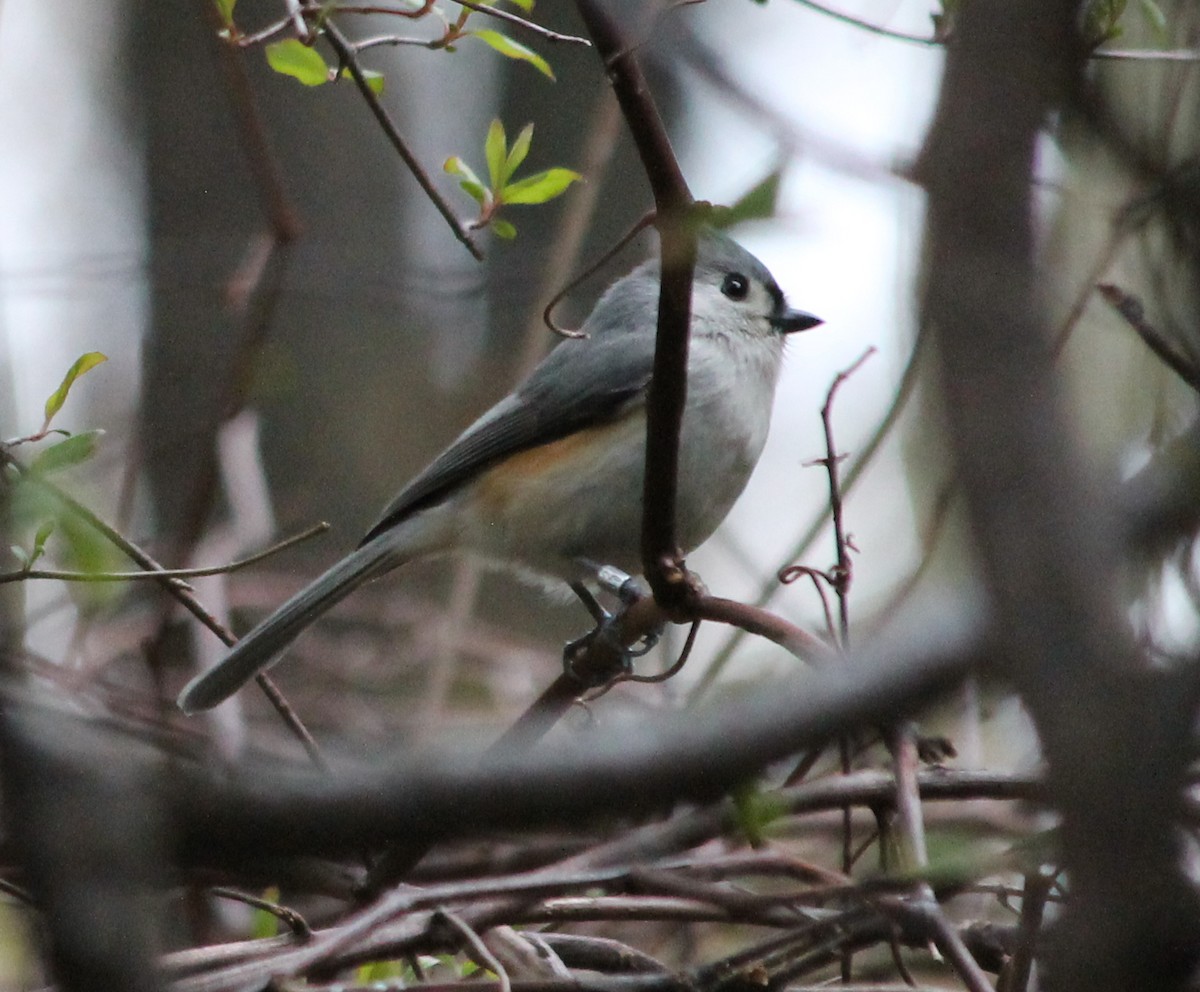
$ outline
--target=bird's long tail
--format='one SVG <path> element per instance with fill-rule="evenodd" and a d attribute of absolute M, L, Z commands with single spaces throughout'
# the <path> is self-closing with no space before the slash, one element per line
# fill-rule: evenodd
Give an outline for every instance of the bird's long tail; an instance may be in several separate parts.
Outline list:
<path fill-rule="evenodd" d="M 414 555 L 397 555 L 394 544 L 383 535 L 345 557 L 292 597 L 237 642 L 229 654 L 216 665 L 193 679 L 178 696 L 178 705 L 186 714 L 208 709 L 222 702 L 248 681 L 274 664 L 284 649 L 311 623 L 367 581 L 409 559 Z"/>

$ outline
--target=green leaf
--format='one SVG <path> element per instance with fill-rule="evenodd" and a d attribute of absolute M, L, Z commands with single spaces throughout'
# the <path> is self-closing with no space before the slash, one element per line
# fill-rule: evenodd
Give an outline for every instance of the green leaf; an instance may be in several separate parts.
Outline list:
<path fill-rule="evenodd" d="M 1094 47 L 1116 38 L 1122 33 L 1119 22 L 1125 11 L 1127 0 L 1092 0 L 1085 9 L 1083 34 L 1085 41 Z"/>
<path fill-rule="evenodd" d="M 11 547 L 13 554 L 19 559 L 23 570 L 29 570 L 45 553 L 45 544 L 55 528 L 55 519 L 47 519 L 39 527 L 35 535 L 32 553 L 17 545 Z"/>
<path fill-rule="evenodd" d="M 499 196 L 501 202 L 509 204 L 536 204 L 543 203 L 560 195 L 573 183 L 582 178 L 579 173 L 563 168 L 553 168 L 535 174 L 504 187 Z"/>
<path fill-rule="evenodd" d="M 255 908 L 252 915 L 251 932 L 252 939 L 266 939 L 274 936 L 279 932 L 280 922 L 278 916 L 261 908 Z M 277 904 L 281 895 L 278 887 L 270 886 L 263 892 L 262 899 L 268 902 Z"/>
<path fill-rule="evenodd" d="M 410 977 L 409 970 L 404 962 L 395 960 L 382 960 L 369 962 L 359 966 L 355 973 L 355 977 L 358 984 L 365 985 L 373 983 L 382 983 Z"/>
<path fill-rule="evenodd" d="M 69 569 L 94 573 L 117 570 L 122 564 L 120 553 L 112 544 L 89 524 L 71 512 L 61 512 L 57 518 L 57 544 L 64 566 Z M 120 583 L 69 583 L 69 591 L 72 598 L 81 609 L 91 610 L 107 606 L 124 593 Z"/>
<path fill-rule="evenodd" d="M 383 74 L 374 70 L 362 69 L 361 71 L 364 79 L 369 89 L 377 95 L 382 95 L 385 88 L 385 78 Z M 352 79 L 353 77 L 348 67 L 344 67 L 338 76 L 343 79 Z"/>
<path fill-rule="evenodd" d="M 499 119 L 493 119 L 489 127 L 485 142 L 485 153 L 491 187 L 498 190 L 503 186 L 506 178 L 504 174 L 507 155 L 507 139 L 503 125 Z"/>
<path fill-rule="evenodd" d="M 1161 45 L 1169 38 L 1167 20 L 1160 6 L 1153 0 L 1138 0 L 1144 18 L 1157 38 Z"/>
<path fill-rule="evenodd" d="M 517 231 L 514 225 L 507 221 L 501 218 L 493 218 L 490 225 L 495 234 L 499 237 L 506 240 L 511 240 L 516 237 Z"/>
<path fill-rule="evenodd" d="M 555 80 L 554 73 L 545 59 L 529 48 L 491 29 L 482 29 L 463 33 L 474 35 L 487 44 L 496 51 L 509 58 L 528 62 L 550 79 Z"/>
<path fill-rule="evenodd" d="M 510 0 L 512 4 L 520 9 L 527 14 L 532 12 L 534 5 L 534 0 Z"/>
<path fill-rule="evenodd" d="M 774 170 L 730 206 L 726 208 L 718 208 L 712 220 L 714 226 L 724 229 L 745 221 L 767 219 L 775 216 L 781 182 L 781 171 Z"/>
<path fill-rule="evenodd" d="M 94 454 L 99 439 L 104 435 L 104 431 L 97 429 L 76 434 L 47 448 L 36 457 L 30 467 L 31 472 L 45 475 L 85 461 Z"/>
<path fill-rule="evenodd" d="M 784 814 L 785 809 L 778 797 L 761 792 L 754 784 L 740 786 L 731 795 L 734 807 L 736 821 L 751 847 L 761 848 L 766 843 L 766 830 L 772 821 Z"/>
<path fill-rule="evenodd" d="M 504 169 L 504 174 L 500 183 L 496 184 L 497 189 L 506 184 L 516 170 L 524 161 L 530 148 L 534 126 L 531 122 L 525 126 L 520 132 L 509 150 Z"/>
<path fill-rule="evenodd" d="M 465 162 L 460 156 L 452 156 L 447 158 L 443 165 L 443 169 L 446 173 L 459 176 L 466 181 L 474 184 L 482 188 L 483 184 L 477 175 Z"/>
<path fill-rule="evenodd" d="M 33 552 L 30 563 L 31 563 L 44 555 L 46 542 L 55 529 L 55 521 L 52 519 L 44 522 L 38 529 L 35 535 Z"/>
<path fill-rule="evenodd" d="M 228 28 L 233 27 L 233 11 L 236 4 L 237 0 L 213 0 L 215 6 L 223 24 Z"/>
<path fill-rule="evenodd" d="M 275 72 L 292 77 L 307 86 L 316 86 L 329 82 L 329 70 L 322 56 L 313 48 L 304 44 L 296 39 L 287 39 L 266 45 L 265 50 L 268 63 Z"/>
<path fill-rule="evenodd" d="M 69 392 L 75 381 L 91 369 L 108 360 L 106 355 L 99 352 L 90 352 L 82 355 L 73 363 L 58 387 L 46 401 L 44 410 L 45 416 L 44 430 L 48 429 L 50 421 L 60 411 L 66 400 Z"/>
<path fill-rule="evenodd" d="M 466 180 L 462 180 L 459 185 L 462 189 L 482 206 L 486 206 L 489 202 L 491 198 L 489 191 L 479 183 Z"/>

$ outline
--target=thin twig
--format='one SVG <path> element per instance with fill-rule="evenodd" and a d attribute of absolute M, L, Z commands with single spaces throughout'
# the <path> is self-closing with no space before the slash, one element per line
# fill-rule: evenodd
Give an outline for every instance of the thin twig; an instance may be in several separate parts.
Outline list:
<path fill-rule="evenodd" d="M 208 890 L 212 896 L 237 901 L 268 913 L 283 922 L 291 931 L 293 935 L 303 940 L 312 938 L 313 931 L 303 916 L 294 910 L 285 906 L 239 890 L 223 886 L 214 886 Z"/>
<path fill-rule="evenodd" d="M 583 332 L 565 328 L 557 324 L 553 318 L 553 310 L 573 289 L 604 265 L 618 253 L 638 234 L 655 221 L 656 215 L 652 212 L 644 215 L 610 248 L 602 254 L 600 258 L 576 275 L 553 295 L 543 310 L 542 319 L 546 326 L 555 333 L 565 338 L 578 338 L 584 336 Z"/>
<path fill-rule="evenodd" d="M 294 25 L 297 38 L 303 42 L 308 43 L 312 42 L 312 31 L 305 19 L 301 0 L 284 0 L 284 5 L 288 11 L 288 15 Z"/>
<path fill-rule="evenodd" d="M 1172 62 L 1191 63 L 1200 62 L 1200 50 L 1192 49 L 1157 50 L 1149 49 L 1119 50 L 1113 49 L 1098 49 L 1090 53 L 1090 58 L 1101 60 L 1120 60 L 1150 62 Z"/>
<path fill-rule="evenodd" d="M 1022 892 L 1018 945 L 1008 967 L 1008 979 L 1005 985 L 1006 992 L 1026 992 L 1031 977 L 1034 958 L 1042 927 L 1044 912 L 1056 878 L 1056 872 L 1047 872 L 1039 868 L 1027 874 Z"/>
<path fill-rule="evenodd" d="M 1102 296 L 1125 320 L 1132 327 L 1147 346 L 1186 384 L 1195 391 L 1200 392 L 1200 369 L 1192 359 L 1184 354 L 1145 318 L 1144 307 L 1139 299 L 1114 284 L 1103 283 L 1096 287 Z"/>
<path fill-rule="evenodd" d="M 452 0 L 458 4 L 473 11 L 505 21 L 537 35 L 547 41 L 573 44 L 590 47 L 591 43 L 586 38 L 558 33 L 508 11 L 469 0 Z"/>
<path fill-rule="evenodd" d="M 835 586 L 835 578 L 828 573 L 814 567 L 802 565 L 791 565 L 779 571 L 778 579 L 781 584 L 789 585 L 801 576 L 809 578 L 821 603 L 827 634 L 832 644 L 838 644 L 840 639 L 826 588 Z"/>
<path fill-rule="evenodd" d="M 482 252 L 460 222 L 447 202 L 434 185 L 429 175 L 410 149 L 395 123 L 375 93 L 365 76 L 351 45 L 339 29 L 330 21 L 325 22 L 325 37 L 341 61 L 349 71 L 364 100 L 395 150 L 400 156 L 424 192 L 447 223 L 456 239 L 478 260 L 484 259 Z"/>
<path fill-rule="evenodd" d="M 253 47 L 263 44 L 272 38 L 286 31 L 292 23 L 292 18 L 288 16 L 277 20 L 257 31 L 246 35 L 240 35 L 230 40 L 239 47 Z"/>
<path fill-rule="evenodd" d="M 425 39 L 392 35 L 381 35 L 364 39 L 351 43 L 354 53 L 358 54 L 377 47 L 391 47 L 406 46 L 421 47 L 435 50 L 444 46 L 440 39 Z"/>
<path fill-rule="evenodd" d="M 165 579 L 179 580 L 232 573 L 263 560 L 307 540 L 328 530 L 330 526 L 327 522 L 320 522 L 301 533 L 288 538 L 258 553 L 223 565 L 188 569 L 163 569 L 151 571 L 115 572 L 84 572 L 60 570 L 27 569 L 8 573 L 0 573 L 0 584 L 27 579 L 51 579 L 76 582 L 161 581 Z M 177 588 L 189 589 L 186 583 L 181 582 Z"/>
<path fill-rule="evenodd" d="M 545 309 L 527 319 L 517 369 L 524 380 L 547 352 L 550 340 L 545 333 L 545 328 L 561 333 L 551 322 L 551 309 L 563 296 L 561 289 L 569 280 L 578 263 L 585 235 L 594 217 L 605 176 L 617 146 L 621 120 L 618 106 L 609 88 L 602 82 L 599 87 L 578 169 L 580 173 L 588 177 L 588 183 L 578 184 L 572 196 L 567 198 L 555 235 L 545 254 L 546 262 L 536 300 L 552 299 Z M 576 337 L 578 332 L 570 332 L 565 336 Z"/>
<path fill-rule="evenodd" d="M 836 551 L 836 564 L 832 572 L 832 584 L 838 603 L 838 619 L 837 644 L 842 652 L 849 649 L 849 591 L 852 579 L 851 543 L 844 526 L 842 493 L 839 470 L 840 459 L 833 433 L 832 414 L 834 399 L 841 385 L 849 379 L 876 350 L 872 345 L 849 367 L 837 375 L 832 382 L 821 410 L 821 416 L 826 446 L 826 457 L 820 461 L 825 466 L 828 478 L 830 511 L 832 516 Z M 847 806 L 842 809 L 842 872 L 849 874 L 854 863 L 851 809 Z M 852 743 L 849 737 L 843 735 L 838 742 L 840 769 L 844 776 L 852 771 L 851 753 Z M 841 965 L 842 982 L 851 980 L 851 949 L 848 945 L 843 954 Z"/>
<path fill-rule="evenodd" d="M 946 39 L 930 35 L 920 35 L 889 28 L 827 6 L 815 0 L 796 0 L 803 6 L 832 19 L 875 35 L 926 47 L 939 47 L 946 44 Z M 1189 48 L 1166 50 L 1142 49 L 1107 49 L 1099 48 L 1089 52 L 1089 58 L 1101 60 L 1124 60 L 1174 62 L 1200 62 L 1200 50 Z"/>
<path fill-rule="evenodd" d="M 927 47 L 936 47 L 942 44 L 940 40 L 931 36 L 919 35 L 894 30 L 826 6 L 816 0 L 796 0 L 803 6 L 813 11 L 833 19 L 876 35 Z"/>
<path fill-rule="evenodd" d="M 335 13 L 341 14 L 382 15 L 395 16 L 414 20 L 422 18 L 433 10 L 435 6 L 435 0 L 424 0 L 417 7 L 407 10 L 377 5 L 351 4 L 337 5 Z M 320 3 L 309 3 L 308 8 L 314 15 L 321 16 L 323 12 Z"/>
<path fill-rule="evenodd" d="M 458 915 L 445 908 L 440 908 L 435 915 L 436 919 L 444 921 L 452 926 L 463 938 L 467 944 L 468 952 L 477 965 L 492 971 L 496 975 L 499 985 L 499 992 L 512 992 L 512 985 L 506 969 L 486 945 L 478 933 L 464 920 Z"/>
<path fill-rule="evenodd" d="M 1111 222 L 1108 236 L 1091 269 L 1084 279 L 1061 325 L 1055 333 L 1052 347 L 1054 358 L 1060 356 L 1082 318 L 1098 282 L 1104 277 L 1115 260 L 1124 239 L 1134 229 L 1128 221 L 1131 212 L 1127 208 L 1119 211 Z"/>
<path fill-rule="evenodd" d="M 844 497 L 849 494 L 860 480 L 896 424 L 914 393 L 925 351 L 926 332 L 920 331 L 909 355 L 899 384 L 888 408 L 842 480 L 841 489 Z M 689 695 L 689 700 L 695 702 L 711 687 L 740 644 L 744 631 L 735 632 L 715 654 L 707 669 Z M 823 531 L 830 518 L 830 510 L 827 502 L 783 560 L 786 565 L 804 557 L 812 545 Z M 779 584 L 775 573 L 760 588 L 753 605 L 764 608 L 776 594 Z"/>
<path fill-rule="evenodd" d="M 852 579 L 851 544 L 845 529 L 843 517 L 843 497 L 839 469 L 840 460 L 833 434 L 832 419 L 833 403 L 838 390 L 877 350 L 871 345 L 851 366 L 837 374 L 828 391 L 821 413 L 826 445 L 826 457 L 820 461 L 826 467 L 829 483 L 830 506 L 833 523 L 837 558 L 833 586 L 839 605 L 839 642 L 843 651 L 848 648 L 849 619 L 848 596 Z"/>
<path fill-rule="evenodd" d="M 916 739 L 917 733 L 915 725 L 910 721 L 900 721 L 887 736 L 891 753 L 896 786 L 895 806 L 900 827 L 900 835 L 903 840 L 905 858 L 900 867 L 902 871 L 922 870 L 928 865 L 928 857 L 922 806 L 920 800 L 917 772 L 919 761 Z"/>

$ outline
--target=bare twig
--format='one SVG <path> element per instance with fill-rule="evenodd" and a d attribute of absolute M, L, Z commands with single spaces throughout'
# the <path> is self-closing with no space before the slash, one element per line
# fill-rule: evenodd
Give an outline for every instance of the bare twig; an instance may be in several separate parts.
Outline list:
<path fill-rule="evenodd" d="M 394 35 L 380 35 L 358 40 L 350 44 L 354 54 L 360 54 L 371 49 L 379 47 L 393 47 L 406 46 L 419 47 L 436 50 L 444 46 L 440 39 L 426 39 Z"/>
<path fill-rule="evenodd" d="M 803 6 L 832 19 L 876 35 L 925 47 L 936 47 L 945 45 L 947 40 L 935 36 L 919 35 L 890 28 L 835 9 L 814 0 L 796 0 Z M 1088 53 L 1089 58 L 1101 60 L 1120 60 L 1174 62 L 1200 62 L 1200 50 L 1188 48 L 1167 50 L 1145 49 L 1113 49 L 1097 48 Z"/>
<path fill-rule="evenodd" d="M 829 481 L 830 509 L 833 521 L 837 560 L 832 583 L 839 605 L 839 643 L 844 651 L 848 646 L 849 622 L 848 594 L 852 579 L 851 545 L 843 521 L 843 500 L 839 468 L 842 456 L 838 454 L 833 435 L 832 418 L 832 408 L 837 391 L 877 350 L 871 345 L 850 367 L 837 374 L 828 391 L 821 415 L 826 445 L 826 457 L 820 461 L 825 465 Z"/>
<path fill-rule="evenodd" d="M 457 217 L 450 206 L 433 184 L 432 179 L 410 149 L 394 122 L 368 82 L 350 44 L 341 32 L 332 22 L 325 21 L 325 38 L 350 73 L 363 98 L 390 142 L 435 208 L 443 217 L 456 239 L 466 247 L 473 257 L 482 261 L 483 254 Z"/>
<path fill-rule="evenodd" d="M 889 406 L 869 439 L 840 481 L 843 497 L 851 491 L 873 461 L 883 442 L 890 434 L 913 394 L 922 366 L 921 361 L 926 351 L 923 343 L 927 335 L 919 330 L 916 342 L 909 356 L 899 384 Z M 712 686 L 740 643 L 745 632 L 739 630 L 734 632 L 712 659 L 690 695 L 691 700 L 697 700 Z M 816 516 L 792 549 L 784 557 L 785 566 L 804 557 L 812 545 L 822 533 L 830 518 L 830 509 L 827 503 Z M 754 602 L 760 608 L 768 604 L 778 590 L 778 574 L 774 574 L 761 587 Z"/>
<path fill-rule="evenodd" d="M 474 0 L 452 0 L 457 4 L 476 12 L 508 22 L 540 37 L 547 41 L 566 43 L 590 47 L 590 43 L 586 38 L 558 33 L 509 11 L 479 3 Z"/>
<path fill-rule="evenodd" d="M 796 0 L 804 7 L 835 20 L 877 35 L 926 47 L 935 47 L 943 44 L 940 40 L 931 36 L 919 35 L 898 31 L 834 9 L 814 0 Z"/>
<path fill-rule="evenodd" d="M 237 901 L 268 913 L 283 922 L 291 931 L 293 935 L 303 940 L 309 939 L 312 935 L 312 929 L 302 915 L 292 909 L 257 896 L 224 886 L 214 886 L 208 890 L 212 896 Z"/>
<path fill-rule="evenodd" d="M 464 919 L 444 907 L 439 909 L 435 915 L 435 920 L 444 921 L 453 927 L 464 939 L 470 956 L 479 967 L 488 969 L 497 976 L 499 992 L 512 992 L 512 985 L 506 969 L 486 945 L 477 932 Z"/>
<path fill-rule="evenodd" d="M 568 338 L 577 338 L 583 336 L 582 332 L 565 328 L 557 324 L 553 317 L 553 310 L 573 289 L 603 266 L 625 247 L 633 238 L 656 220 L 655 213 L 648 213 L 640 219 L 610 248 L 602 254 L 600 258 L 576 275 L 553 295 L 543 310 L 542 318 L 546 326 L 558 335 Z"/>
<path fill-rule="evenodd" d="M 1144 306 L 1139 299 L 1114 284 L 1102 283 L 1096 287 L 1102 296 L 1125 320 L 1132 327 L 1147 346 L 1186 384 L 1195 391 L 1200 392 L 1200 369 L 1193 360 L 1182 352 L 1145 318 Z"/>
<path fill-rule="evenodd" d="M 1194 49 L 1178 49 L 1166 50 L 1144 49 L 1123 50 L 1119 49 L 1105 49 L 1101 48 L 1091 52 L 1089 57 L 1093 59 L 1127 61 L 1192 63 L 1200 62 L 1200 50 Z"/>
<path fill-rule="evenodd" d="M 175 579 L 179 580 L 232 573 L 263 560 L 327 531 L 330 525 L 325 522 L 321 522 L 256 554 L 218 566 L 182 569 L 163 569 L 152 571 L 114 572 L 85 572 L 58 570 L 29 569 L 0 574 L 0 584 L 27 579 L 52 579 L 77 582 L 118 582 L 147 580 L 160 582 L 165 579 Z M 182 589 L 191 588 L 181 582 L 178 587 Z"/>
<path fill-rule="evenodd" d="M 1133 228 L 1128 222 L 1129 210 L 1118 211 L 1118 215 L 1111 222 L 1107 237 L 1091 268 L 1079 288 L 1070 308 L 1054 335 L 1053 352 L 1056 358 L 1062 353 L 1082 318 L 1098 282 L 1102 279 L 1114 262 L 1125 238 Z"/>

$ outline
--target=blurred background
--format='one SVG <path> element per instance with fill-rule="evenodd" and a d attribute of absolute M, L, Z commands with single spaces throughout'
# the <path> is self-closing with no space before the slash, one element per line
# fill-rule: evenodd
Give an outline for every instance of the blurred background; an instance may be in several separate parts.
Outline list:
<path fill-rule="evenodd" d="M 77 385 L 56 424 L 107 432 L 96 458 L 65 479 L 75 494 L 170 566 L 221 564 L 326 519 L 331 533 L 234 575 L 195 581 L 201 601 L 242 631 L 356 542 L 391 495 L 555 343 L 539 316 L 549 297 L 650 207 L 649 192 L 590 50 L 521 34 L 552 66 L 556 81 L 475 41 L 449 52 L 378 46 L 361 58 L 387 78 L 383 101 L 433 180 L 465 219 L 474 207 L 440 166 L 452 154 L 481 168 L 488 121 L 537 125 L 528 167 L 571 166 L 586 177 L 550 205 L 512 210 L 516 241 L 481 235 L 486 261 L 472 259 L 420 191 L 349 82 L 310 88 L 270 70 L 259 48 L 238 51 L 218 40 L 219 23 L 204 3 L 5 1 L 0 8 L 0 171 L 0 429 L 7 438 L 36 431 L 44 400 L 79 353 L 102 350 L 110 360 Z M 932 40 L 937 6 L 925 0 L 849 0 L 838 18 L 804 3 L 713 3 L 671 8 L 649 34 L 644 56 L 695 197 L 730 205 L 773 174 L 780 183 L 774 214 L 732 232 L 770 267 L 792 302 L 827 321 L 791 343 L 768 447 L 752 483 L 724 526 L 690 561 L 714 593 L 764 604 L 822 634 L 826 615 L 810 584 L 780 585 L 775 573 L 794 561 L 827 569 L 833 560 L 820 412 L 833 378 L 872 347 L 877 351 L 839 390 L 832 424 L 852 482 L 844 517 L 855 547 L 851 637 L 872 638 L 895 616 L 970 588 L 963 535 L 941 457 L 937 410 L 923 396 L 914 317 L 923 199 L 907 176 L 932 114 L 943 53 Z M 1144 166 L 1166 168 L 1194 153 L 1195 60 L 1097 59 L 1091 67 L 1127 151 L 1115 152 L 1083 124 L 1066 120 L 1041 153 L 1046 271 L 1082 437 L 1096 458 L 1130 473 L 1185 424 L 1194 400 L 1089 286 L 1106 279 L 1144 296 L 1151 318 L 1194 347 L 1195 271 L 1171 234 L 1171 210 L 1149 203 L 1132 227 L 1129 206 L 1147 193 Z M 558 670 L 561 644 L 587 626 L 578 606 L 549 603 L 509 578 L 446 562 L 411 566 L 360 592 L 296 646 L 277 679 L 312 726 L 362 747 L 467 725 L 486 737 L 526 706 Z M 146 587 L 78 587 L 24 582 L 28 653 L 53 685 L 69 685 L 84 707 L 137 698 L 146 721 L 162 720 L 179 685 L 224 648 Z M 688 668 L 665 686 L 624 688 L 600 710 L 605 719 L 705 698 L 796 662 L 775 647 L 707 624 Z M 1182 2 L 1127 10 L 1109 47 L 1141 51 L 1195 46 L 1196 9 Z M 252 688 L 203 725 L 230 754 L 245 746 L 295 750 Z M 1187 557 L 1140 604 L 1147 631 L 1185 645 L 1196 635 Z M 966 762 L 991 760 L 989 734 L 1025 758 L 1034 746 L 1005 700 L 965 700 L 975 715 L 957 741 Z M 565 324 L 580 322 L 599 289 L 651 249 L 638 242 L 560 307 Z M 248 33 L 280 16 L 276 3 L 241 0 L 236 21 Z M 538 5 L 535 20 L 570 35 L 583 33 L 567 5 Z M 389 17 L 356 17 L 355 36 L 424 30 Z M 644 667 L 667 666 L 682 640 L 674 631 Z M 57 534 L 48 555 L 71 555 Z"/>

